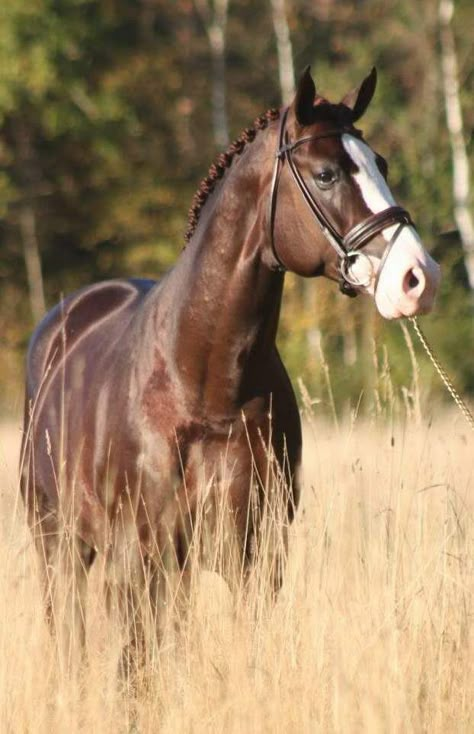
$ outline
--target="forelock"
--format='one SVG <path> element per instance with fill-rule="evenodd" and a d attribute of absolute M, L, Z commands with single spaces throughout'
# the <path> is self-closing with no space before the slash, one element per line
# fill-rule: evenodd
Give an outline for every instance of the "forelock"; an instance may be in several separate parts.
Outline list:
<path fill-rule="evenodd" d="M 311 124 L 315 124 L 318 122 L 326 122 L 336 127 L 353 128 L 353 113 L 351 109 L 342 103 L 336 104 L 331 103 L 326 99 L 322 97 L 317 97 L 313 107 L 313 119 Z"/>

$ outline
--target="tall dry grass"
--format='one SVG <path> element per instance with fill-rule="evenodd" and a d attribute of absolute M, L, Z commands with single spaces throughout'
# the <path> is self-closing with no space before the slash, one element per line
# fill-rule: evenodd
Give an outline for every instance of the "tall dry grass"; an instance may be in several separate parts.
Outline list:
<path fill-rule="evenodd" d="M 288 567 L 282 589 L 274 605 L 264 598 L 260 581 L 230 589 L 219 575 L 203 568 L 196 574 L 189 609 L 178 627 L 171 623 L 165 628 L 160 646 L 150 645 L 143 678 L 131 685 L 117 679 L 117 662 L 123 642 L 123 631 L 106 614 L 101 591 L 101 560 L 92 567 L 88 608 L 87 661 L 78 677 L 61 675 L 44 620 L 32 546 L 17 499 L 16 459 L 19 435 L 16 425 L 4 425 L 0 434 L 0 662 L 0 731 L 13 733 L 104 732 L 474 732 L 473 614 L 474 547 L 473 440 L 459 417 L 445 414 L 430 425 L 403 418 L 399 422 L 353 419 L 334 425 L 311 417 L 305 431 L 304 488 L 301 506 L 290 530 Z"/>

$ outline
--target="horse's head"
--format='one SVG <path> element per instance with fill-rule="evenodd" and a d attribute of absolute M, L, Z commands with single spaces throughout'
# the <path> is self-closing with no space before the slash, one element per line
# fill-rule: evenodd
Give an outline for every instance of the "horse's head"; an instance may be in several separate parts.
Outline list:
<path fill-rule="evenodd" d="M 396 204 L 387 183 L 387 163 L 370 148 L 353 124 L 362 116 L 371 100 L 376 86 L 375 68 L 358 88 L 347 94 L 339 104 L 333 104 L 318 96 L 308 68 L 302 76 L 294 101 L 281 118 L 277 154 L 272 185 L 270 214 L 272 238 L 272 253 L 279 266 L 305 276 L 323 274 L 341 282 L 341 289 L 350 295 L 362 291 L 372 294 L 381 315 L 389 319 L 425 313 L 431 310 L 440 279 L 439 267 L 425 250 L 408 213 Z"/>

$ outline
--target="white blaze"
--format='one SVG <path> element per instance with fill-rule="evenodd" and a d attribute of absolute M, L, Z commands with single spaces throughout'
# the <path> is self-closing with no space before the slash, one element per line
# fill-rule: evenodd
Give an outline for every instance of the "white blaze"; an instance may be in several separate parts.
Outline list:
<path fill-rule="evenodd" d="M 378 257 L 358 258 L 351 268 L 351 273 L 362 283 L 371 282 L 365 289 L 375 297 L 377 307 L 384 318 L 396 318 L 430 310 L 439 279 L 439 268 L 425 250 L 415 229 L 407 224 L 400 232 L 389 253 L 381 272 L 376 292 L 374 295 L 375 277 L 380 261 Z M 348 134 L 343 134 L 342 141 L 345 149 L 358 169 L 353 175 L 368 209 L 373 213 L 378 213 L 396 204 L 391 192 L 377 165 L 375 153 L 361 140 Z M 397 224 L 386 228 L 381 233 L 388 244 L 399 225 Z M 418 286 L 409 285 L 417 280 Z"/>

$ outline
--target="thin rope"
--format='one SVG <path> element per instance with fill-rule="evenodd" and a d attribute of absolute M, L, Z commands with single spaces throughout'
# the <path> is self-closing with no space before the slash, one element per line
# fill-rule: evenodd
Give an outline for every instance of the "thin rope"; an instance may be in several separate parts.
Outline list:
<path fill-rule="evenodd" d="M 438 360 L 428 342 L 426 337 L 420 327 L 416 317 L 410 317 L 409 319 L 425 351 L 428 356 L 449 393 L 473 431 L 474 429 L 474 418 L 471 412 L 457 391 L 447 373 Z"/>

